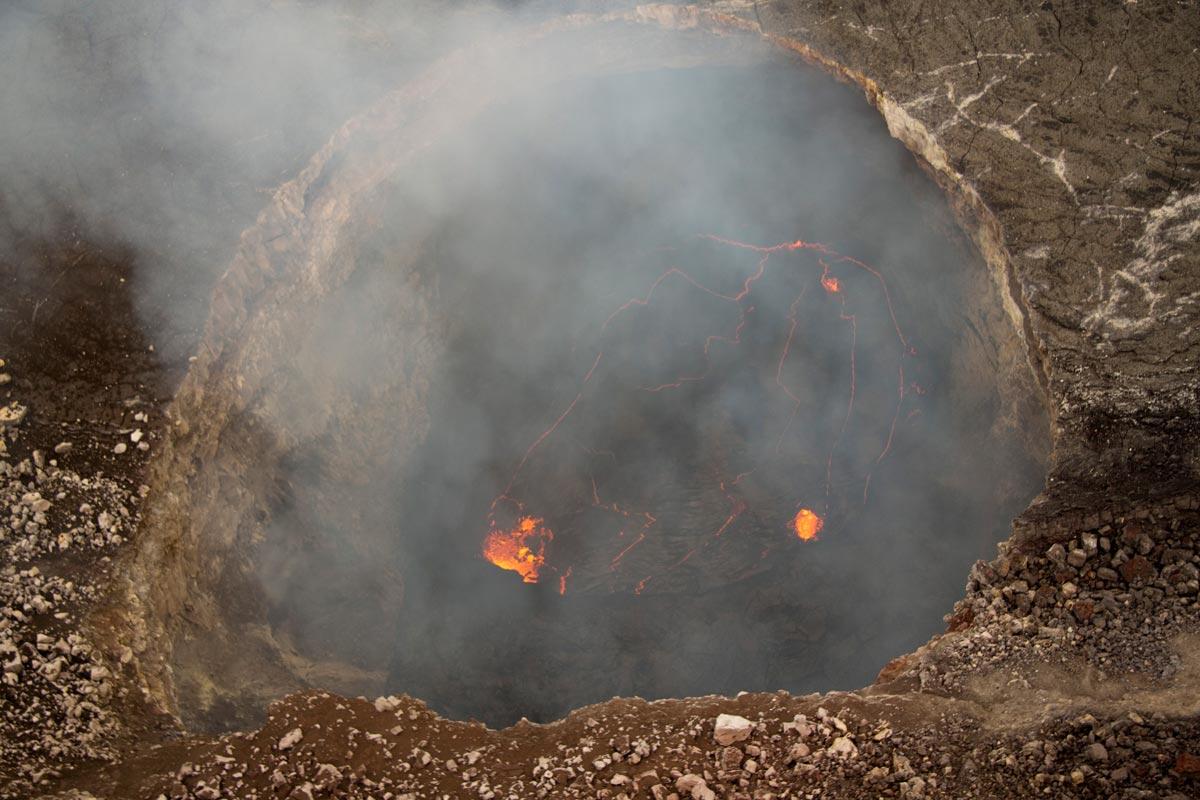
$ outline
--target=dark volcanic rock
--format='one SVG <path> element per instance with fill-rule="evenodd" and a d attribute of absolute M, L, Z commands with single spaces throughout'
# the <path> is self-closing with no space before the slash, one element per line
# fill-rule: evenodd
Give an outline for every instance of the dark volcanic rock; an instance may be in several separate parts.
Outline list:
<path fill-rule="evenodd" d="M 1027 314 L 1029 343 L 1041 364 L 1058 422 L 1057 463 L 1048 494 L 1060 503 L 1035 510 L 1030 520 L 1077 505 L 1084 489 L 1134 497 L 1144 491 L 1168 491 L 1195 480 L 1198 396 L 1194 365 L 1200 357 L 1200 336 L 1194 335 L 1199 308 L 1188 299 L 1200 286 L 1200 237 L 1195 236 L 1200 220 L 1200 144 L 1193 130 L 1200 107 L 1200 85 L 1183 74 L 1195 70 L 1196 17 L 1192 4 L 1031 4 L 998 12 L 995 3 L 967 2 L 933 8 L 917 3 L 862 4 L 757 3 L 762 26 L 770 33 L 798 38 L 874 82 L 902 115 L 931 131 L 939 152 L 930 164 L 946 180 L 967 186 L 996 217 L 1010 287 Z"/>

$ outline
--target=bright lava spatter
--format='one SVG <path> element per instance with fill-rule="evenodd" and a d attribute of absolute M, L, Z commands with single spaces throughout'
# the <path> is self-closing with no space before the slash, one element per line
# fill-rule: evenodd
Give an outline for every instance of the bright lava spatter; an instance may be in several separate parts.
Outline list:
<path fill-rule="evenodd" d="M 545 560 L 544 552 L 546 543 L 554 538 L 552 531 L 544 526 L 542 519 L 531 516 L 524 516 L 509 530 L 493 528 L 486 537 L 483 547 L 483 554 L 489 561 L 502 569 L 518 572 L 525 583 L 536 583 Z M 559 586 L 565 594 L 565 573 Z"/>
<path fill-rule="evenodd" d="M 801 508 L 792 519 L 792 528 L 798 538 L 803 541 L 808 541 L 814 539 L 824 526 L 824 520 L 809 508 Z"/>
<path fill-rule="evenodd" d="M 747 316 L 755 307 L 742 305 L 764 273 L 772 256 L 803 251 L 815 254 L 821 270 L 818 281 L 827 294 L 841 303 L 839 317 L 850 328 L 849 371 L 846 412 L 826 457 L 825 515 L 803 506 L 789 520 L 787 535 L 808 543 L 826 526 L 834 456 L 852 414 L 855 402 L 857 329 L 856 316 L 846 311 L 845 285 L 832 271 L 835 265 L 858 269 L 872 276 L 879 284 L 903 357 L 916 354 L 900 327 L 886 282 L 877 269 L 857 259 L 840 254 L 826 244 L 797 240 L 764 247 L 706 233 L 700 237 L 719 245 L 754 252 L 760 256 L 753 272 L 745 278 L 737 294 L 724 294 L 707 287 L 677 266 L 666 271 L 653 282 L 644 297 L 631 298 L 611 313 L 600 328 L 602 334 L 620 315 L 634 307 L 647 307 L 661 285 L 675 277 L 721 301 L 738 305 L 742 312 L 731 335 L 709 334 L 703 348 L 704 371 L 657 385 L 640 387 L 647 392 L 662 392 L 706 378 L 710 367 L 710 347 L 717 341 L 738 346 Z M 574 565 L 558 568 L 546 564 L 545 549 L 555 536 L 543 519 L 526 512 L 524 503 L 510 494 L 530 458 L 575 410 L 606 354 L 601 347 L 580 382 L 577 393 L 549 427 L 542 431 L 525 451 L 510 476 L 504 491 L 493 500 L 489 513 L 489 530 L 482 547 L 484 557 L 499 568 L 519 573 L 525 583 L 537 583 L 544 567 L 558 572 L 558 594 L 564 594 Z M 651 511 L 632 511 L 600 498 L 593 478 L 592 506 L 621 516 L 635 525 L 621 530 L 619 536 L 629 538 L 611 560 L 609 569 L 614 572 L 628 553 L 646 540 L 657 520 Z M 704 544 L 693 548 L 659 574 L 641 577 L 633 591 L 639 595 L 654 578 L 673 570 L 724 533 L 749 506 L 731 490 L 748 472 L 718 483 L 730 504 L 730 513 Z M 789 326 L 776 370 L 775 383 L 794 406 L 776 446 L 777 453 L 802 402 L 783 380 L 783 372 L 799 323 L 798 308 L 807 291 L 807 285 L 793 298 L 787 318 Z M 897 394 L 895 410 L 886 438 L 872 464 L 878 465 L 890 452 L 907 391 L 903 363 L 897 367 Z M 515 508 L 517 522 L 504 525 L 497 520 L 502 504 Z M 863 480 L 863 503 L 867 498 L 872 473 L 868 471 Z M 924 391 L 914 385 L 917 394 Z"/>

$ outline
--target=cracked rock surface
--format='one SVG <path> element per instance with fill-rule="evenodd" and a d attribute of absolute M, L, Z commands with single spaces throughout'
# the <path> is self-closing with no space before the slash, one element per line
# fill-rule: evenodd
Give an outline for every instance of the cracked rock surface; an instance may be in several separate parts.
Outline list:
<path fill-rule="evenodd" d="M 1200 356 L 1196 263 L 1200 262 L 1200 140 L 1195 136 L 1200 89 L 1190 75 L 1199 66 L 1194 3 L 1033 4 L 959 3 L 940 9 L 925 4 L 757 3 L 757 17 L 768 34 L 802 42 L 870 81 L 886 99 L 878 102 L 894 133 L 907 141 L 914 124 L 921 127 L 926 159 L 941 181 L 982 202 L 995 221 L 1002 253 L 984 253 L 1007 272 L 1028 318 L 1026 331 L 1041 366 L 1057 423 L 1056 458 L 1044 507 L 1026 515 L 1030 521 L 1084 508 L 1097 497 L 1163 491 L 1195 479 L 1197 390 L 1194 364 Z"/>

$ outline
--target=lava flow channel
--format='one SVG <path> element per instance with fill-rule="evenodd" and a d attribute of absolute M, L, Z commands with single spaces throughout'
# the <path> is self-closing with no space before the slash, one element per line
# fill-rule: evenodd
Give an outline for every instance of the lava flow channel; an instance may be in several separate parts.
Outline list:
<path fill-rule="evenodd" d="M 759 257 L 735 293 L 723 293 L 707 286 L 679 267 L 671 267 L 654 280 L 644 296 L 632 298 L 616 308 L 599 327 L 601 340 L 619 320 L 635 309 L 647 309 L 667 281 L 679 281 L 739 310 L 738 321 L 729 332 L 707 334 L 701 351 L 703 369 L 638 389 L 652 393 L 665 393 L 710 378 L 713 348 L 718 342 L 734 348 L 741 344 L 748 316 L 757 310 L 750 300 L 774 256 L 806 253 L 816 257 L 816 268 L 809 276 L 836 305 L 836 318 L 845 324 L 849 338 L 845 353 L 848 369 L 847 386 L 828 389 L 845 393 L 845 412 L 832 434 L 832 442 L 820 458 L 824 463 L 824 486 L 815 491 L 797 486 L 794 496 L 801 498 L 787 513 L 783 540 L 810 542 L 825 528 L 830 511 L 835 458 L 856 407 L 858 317 L 847 308 L 848 282 L 834 273 L 839 269 L 859 271 L 877 284 L 896 343 L 894 412 L 884 426 L 876 455 L 862 476 L 862 503 L 866 503 L 873 471 L 890 453 L 907 396 L 925 392 L 919 386 L 906 384 L 904 360 L 917 354 L 899 324 L 886 281 L 878 270 L 862 261 L 839 253 L 828 245 L 800 240 L 764 246 L 708 234 L 699 237 L 719 246 L 752 252 Z M 483 545 L 483 556 L 499 568 L 519 573 L 525 583 L 537 583 L 544 568 L 556 572 L 559 594 L 566 593 L 567 579 L 576 571 L 573 563 L 547 564 L 546 546 L 555 536 L 542 517 L 531 515 L 516 490 L 523 471 L 561 426 L 587 402 L 593 381 L 607 357 L 602 343 L 570 400 L 552 423 L 529 444 L 511 473 L 505 488 L 492 502 L 489 514 L 489 531 Z M 629 510 L 613 501 L 602 501 L 593 476 L 590 508 L 604 510 L 621 520 L 609 569 L 616 572 L 631 552 L 653 535 L 658 516 L 653 510 Z M 809 290 L 809 282 L 805 281 L 788 306 L 779 358 L 775 366 L 774 383 L 791 408 L 774 447 L 779 455 L 794 419 L 805 403 L 798 387 L 785 381 L 784 371 L 793 353 L 801 320 L 800 305 Z M 640 595 L 648 583 L 686 563 L 699 552 L 714 544 L 751 505 L 737 493 L 739 481 L 754 472 L 752 468 L 727 481 L 718 477 L 716 482 L 729 503 L 729 514 L 700 542 L 660 571 L 636 579 L 633 591 Z M 804 503 L 820 496 L 820 513 Z M 776 544 L 770 544 L 761 554 L 764 559 Z M 502 524 L 503 517 L 516 521 Z"/>

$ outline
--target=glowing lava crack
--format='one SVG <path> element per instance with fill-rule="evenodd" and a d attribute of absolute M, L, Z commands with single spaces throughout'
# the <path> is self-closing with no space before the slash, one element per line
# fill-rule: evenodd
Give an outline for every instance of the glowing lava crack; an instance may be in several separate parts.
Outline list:
<path fill-rule="evenodd" d="M 879 271 L 860 260 L 840 254 L 828 245 L 800 240 L 762 246 L 706 234 L 699 241 L 715 248 L 753 253 L 756 261 L 732 290 L 720 291 L 674 265 L 651 283 L 645 295 L 623 302 L 599 325 L 598 346 L 572 396 L 548 427 L 533 439 L 513 469 L 503 491 L 492 501 L 483 556 L 494 565 L 518 573 L 526 583 L 536 583 L 547 568 L 557 575 L 559 593 L 565 593 L 569 576 L 577 573 L 569 545 L 548 564 L 546 549 L 555 539 L 546 517 L 569 524 L 584 513 L 607 515 L 615 527 L 615 542 L 587 545 L 609 550 L 604 558 L 611 573 L 623 567 L 630 553 L 656 534 L 662 514 L 656 508 L 631 508 L 603 496 L 594 473 L 590 478 L 590 498 L 581 497 L 569 510 L 534 516 L 545 504 L 528 496 L 543 480 L 521 476 L 569 418 L 590 414 L 589 404 L 607 394 L 594 388 L 605 380 L 631 391 L 665 395 L 715 379 L 713 371 L 718 344 L 724 358 L 762 318 L 771 316 L 763 308 L 780 304 L 777 295 L 792 298 L 779 322 L 765 322 L 776 326 L 779 357 L 770 374 L 779 410 L 761 424 L 773 429 L 774 446 L 743 457 L 736 470 L 715 464 L 711 480 L 727 502 L 727 511 L 701 541 L 670 563 L 626 582 L 639 595 L 651 581 L 684 565 L 698 553 L 720 541 L 748 513 L 778 532 L 761 550 L 761 560 L 774 548 L 794 541 L 811 542 L 826 528 L 829 515 L 846 507 L 840 496 L 847 485 L 861 486 L 858 503 L 867 504 L 872 474 L 892 449 L 899 422 L 917 416 L 918 408 L 903 414 L 907 398 L 925 393 L 915 382 L 906 381 L 904 362 L 917 353 L 899 326 L 888 287 Z M 638 312 L 652 313 L 668 285 L 732 308 L 737 318 L 731 329 L 704 334 L 697 369 L 646 384 L 628 373 L 630 354 L 640 353 L 642 332 L 619 331 L 618 321 L 633 326 Z M 789 509 L 765 509 L 761 491 L 752 503 L 744 482 L 760 470 L 778 475 L 793 472 L 779 462 L 788 459 L 821 468 L 808 470 L 809 480 L 824 484 L 820 488 L 796 486 L 790 494 L 801 499 Z M 844 360 L 837 375 L 845 377 L 845 386 L 813 383 L 804 358 L 816 358 L 805 344 L 803 325 L 820 325 L 823 333 L 845 325 Z M 886 419 L 865 419 L 867 443 L 845 448 L 843 440 L 857 413 L 883 417 L 883 403 L 876 398 L 869 413 L 857 410 L 861 366 L 866 356 L 877 371 L 893 371 L 894 378 L 874 381 L 874 385 L 895 387 Z M 860 324 L 875 301 L 875 331 L 885 330 L 895 345 L 873 344 L 871 352 L 859 353 Z M 784 286 L 760 287 L 776 255 L 801 268 L 783 274 Z M 814 423 L 829 397 L 842 397 L 843 410 Z M 806 426 L 796 422 L 801 412 L 811 418 Z M 818 453 L 809 452 L 818 436 L 822 444 Z M 804 503 L 820 497 L 817 510 Z M 684 400 L 676 413 L 689 413 Z"/>

